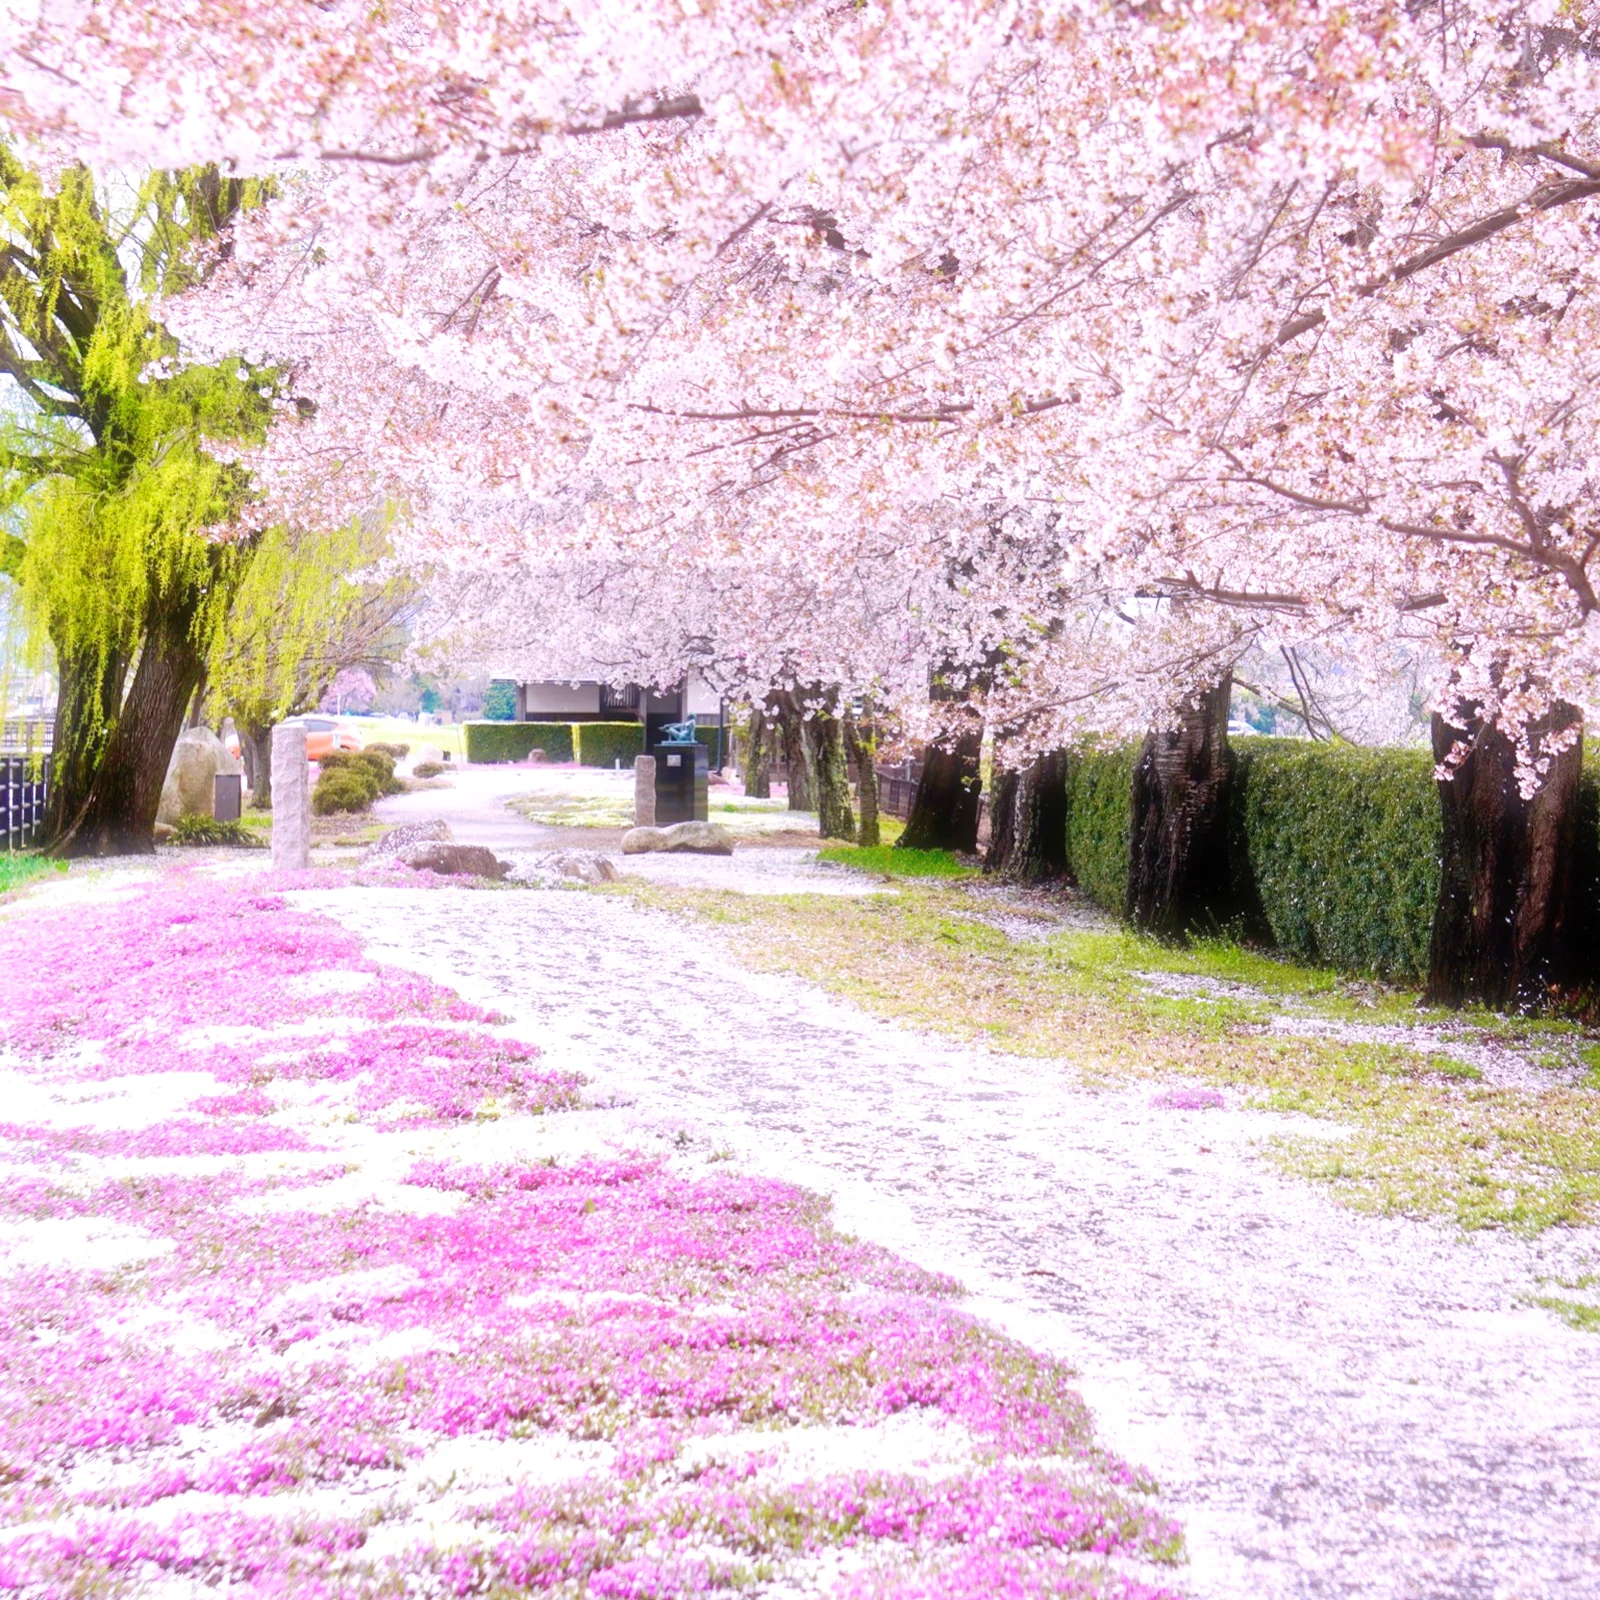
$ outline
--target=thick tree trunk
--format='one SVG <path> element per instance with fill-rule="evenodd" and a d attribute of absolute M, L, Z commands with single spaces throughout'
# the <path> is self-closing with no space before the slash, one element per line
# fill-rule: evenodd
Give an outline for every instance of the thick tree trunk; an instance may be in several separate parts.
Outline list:
<path fill-rule="evenodd" d="M 126 656 L 115 652 L 103 658 L 98 651 L 65 651 L 57 649 L 59 688 L 53 739 L 50 784 L 42 836 L 51 845 L 64 835 L 85 803 L 104 756 L 119 709 L 127 666 Z"/>
<path fill-rule="evenodd" d="M 771 727 L 761 707 L 752 706 L 746 736 L 744 768 L 744 792 L 747 797 L 770 798 Z"/>
<path fill-rule="evenodd" d="M 1478 1003 L 1497 1008 L 1536 1009 L 1571 975 L 1571 943 L 1582 733 L 1570 748 L 1552 756 L 1542 787 L 1528 800 L 1517 786 L 1515 746 L 1505 734 L 1472 718 L 1467 729 L 1454 728 L 1435 715 L 1432 734 L 1435 757 L 1443 761 L 1458 738 L 1467 742 L 1470 751 L 1449 781 L 1439 784 L 1443 823 L 1440 893 L 1432 934 L 1426 1001 L 1444 1006 Z M 1533 731 L 1536 754 L 1557 734 L 1580 727 L 1580 712 L 1560 703 Z"/>
<path fill-rule="evenodd" d="M 145 637 L 137 670 L 87 798 L 70 827 L 53 848 L 57 855 L 77 856 L 151 853 L 154 848 L 154 826 L 168 765 L 188 707 L 204 670 L 204 659 L 190 635 L 193 606 L 183 606 L 157 618 Z"/>
<path fill-rule="evenodd" d="M 997 782 L 989 852 L 985 869 L 1016 883 L 1038 884 L 1067 876 L 1066 837 L 1067 803 L 1066 797 L 1067 751 L 1053 751 L 1039 757 L 1020 773 L 1007 773 Z M 1009 785 L 1011 798 L 1006 802 L 1003 790 Z"/>
<path fill-rule="evenodd" d="M 790 692 L 777 697 L 787 776 L 788 809 L 792 811 L 809 811 L 814 810 L 811 742 L 808 736 L 806 722 L 796 696 Z"/>
<path fill-rule="evenodd" d="M 242 758 L 251 792 L 252 803 L 257 809 L 270 810 L 272 803 L 271 780 L 271 726 L 260 727 L 249 723 L 240 723 L 238 727 Z"/>
<path fill-rule="evenodd" d="M 1134 926 L 1163 939 L 1181 939 L 1194 927 L 1219 921 L 1226 912 L 1227 868 L 1226 806 L 1234 761 L 1225 741 L 1232 683 L 1230 675 L 1182 710 L 1176 726 L 1154 730 L 1148 735 L 1133 774 L 1129 873 L 1124 913 Z"/>
<path fill-rule="evenodd" d="M 1014 767 L 996 770 L 990 797 L 990 836 L 983 869 L 989 874 L 1003 874 L 1009 865 L 1014 851 L 1016 809 L 1020 774 Z"/>
<path fill-rule="evenodd" d="M 848 716 L 844 720 L 844 736 L 849 757 L 857 771 L 857 794 L 860 816 L 857 835 L 858 843 L 865 847 L 876 847 L 880 842 L 877 775 L 876 770 L 876 737 L 869 724 L 865 725 Z"/>
<path fill-rule="evenodd" d="M 971 853 L 976 850 L 981 789 L 980 764 L 982 726 L 974 726 L 960 735 L 949 747 L 929 746 L 925 753 L 921 775 L 905 829 L 896 848 L 942 849 Z"/>
<path fill-rule="evenodd" d="M 811 720 L 815 748 L 819 827 L 820 837 L 853 842 L 856 838 L 856 827 L 851 805 L 842 721 L 830 710 L 825 709 Z"/>

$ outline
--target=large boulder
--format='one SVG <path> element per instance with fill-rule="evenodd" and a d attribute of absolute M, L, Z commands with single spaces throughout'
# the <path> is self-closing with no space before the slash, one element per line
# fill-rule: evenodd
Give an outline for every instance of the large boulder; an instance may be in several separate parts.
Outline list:
<path fill-rule="evenodd" d="M 163 786 L 157 817 L 158 824 L 170 828 L 185 816 L 213 817 L 214 813 L 214 778 L 220 774 L 240 772 L 241 768 L 215 733 L 204 726 L 184 730 L 175 745 Z"/>
<path fill-rule="evenodd" d="M 384 834 L 364 851 L 363 862 L 378 863 L 398 860 L 411 848 L 426 844 L 453 842 L 453 836 L 447 823 L 441 817 L 398 826 Z"/>
<path fill-rule="evenodd" d="M 424 744 L 413 749 L 408 756 L 411 769 L 425 765 L 443 766 L 445 761 L 444 751 L 436 746 Z"/>
<path fill-rule="evenodd" d="M 624 834 L 621 844 L 623 854 L 630 855 L 655 852 L 676 852 L 721 855 L 732 855 L 734 847 L 733 836 L 721 826 L 707 822 L 692 821 L 676 824 L 665 828 L 635 827 Z"/>
<path fill-rule="evenodd" d="M 458 875 L 503 880 L 509 870 L 509 864 L 500 860 L 486 847 L 439 842 L 413 845 L 398 858 L 407 866 L 444 875 Z"/>

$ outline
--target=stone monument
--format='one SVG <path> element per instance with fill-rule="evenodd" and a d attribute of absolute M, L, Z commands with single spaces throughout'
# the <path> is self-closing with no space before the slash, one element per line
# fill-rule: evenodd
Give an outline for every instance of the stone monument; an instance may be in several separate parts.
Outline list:
<path fill-rule="evenodd" d="M 654 756 L 640 754 L 634 761 L 635 786 L 634 801 L 634 827 L 654 827 L 656 818 L 656 760 Z"/>
<path fill-rule="evenodd" d="M 273 729 L 271 745 L 272 823 L 272 853 L 274 870 L 282 871 L 304 870 L 310 863 L 310 782 L 305 728 L 280 724 Z"/>

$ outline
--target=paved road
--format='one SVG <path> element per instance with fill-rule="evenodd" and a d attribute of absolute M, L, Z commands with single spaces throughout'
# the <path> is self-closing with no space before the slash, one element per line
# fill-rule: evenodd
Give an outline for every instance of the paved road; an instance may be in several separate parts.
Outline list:
<path fill-rule="evenodd" d="M 580 1066 L 599 1093 L 632 1098 L 646 1146 L 680 1126 L 754 1169 L 834 1193 L 840 1224 L 966 1281 L 975 1309 L 1076 1363 L 1107 1442 L 1152 1469 L 1190 1536 L 1189 1589 L 1204 1600 L 1293 1597 L 1519 1600 L 1600 1596 L 1600 1341 L 1521 1303 L 1535 1276 L 1594 1252 L 1593 1234 L 1527 1243 L 1357 1217 L 1261 1164 L 1252 1143 L 1284 1124 L 1259 1112 L 1155 1110 L 1146 1091 L 1095 1096 L 1073 1090 L 1058 1067 L 945 1047 L 869 1019 L 795 981 L 741 972 L 712 934 L 588 893 L 348 890 L 306 897 L 367 936 L 375 955 L 415 968 L 514 1015 L 555 1061 Z"/>

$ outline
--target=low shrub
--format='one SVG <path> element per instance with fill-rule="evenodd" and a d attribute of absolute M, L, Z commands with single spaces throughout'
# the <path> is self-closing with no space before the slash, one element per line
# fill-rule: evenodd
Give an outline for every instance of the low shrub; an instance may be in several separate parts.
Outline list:
<path fill-rule="evenodd" d="M 428 779 L 439 776 L 446 770 L 444 763 L 428 761 L 419 763 L 412 769 L 412 775 L 417 778 Z"/>
<path fill-rule="evenodd" d="M 533 749 L 542 749 L 548 759 L 554 762 L 570 762 L 573 758 L 573 727 L 570 723 L 473 721 L 465 724 L 465 759 L 474 763 L 500 763 L 526 760 Z"/>
<path fill-rule="evenodd" d="M 207 816 L 192 814 L 180 818 L 174 826 L 172 840 L 175 845 L 199 847 L 227 846 L 253 848 L 266 848 L 266 843 L 257 832 L 238 821 L 223 821 Z"/>
<path fill-rule="evenodd" d="M 317 815 L 327 815 L 339 812 L 356 812 L 368 810 L 380 791 L 369 770 L 354 766 L 324 769 L 313 791 L 312 808 Z"/>
<path fill-rule="evenodd" d="M 395 758 L 386 747 L 375 745 L 356 752 L 332 752 L 318 763 L 323 772 L 344 771 L 368 774 L 377 794 L 390 795 L 404 792 L 404 783 L 395 777 Z"/>
<path fill-rule="evenodd" d="M 635 757 L 644 751 L 644 729 L 640 724 L 632 722 L 592 722 L 573 725 L 577 743 L 577 759 L 580 765 L 595 767 L 613 767 L 619 759 L 624 766 L 631 766 Z"/>
<path fill-rule="evenodd" d="M 405 743 L 379 741 L 368 744 L 363 747 L 363 752 L 375 752 L 388 755 L 393 761 L 398 762 L 409 754 L 411 746 Z"/>

